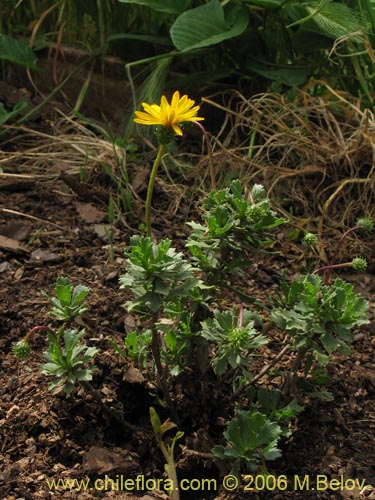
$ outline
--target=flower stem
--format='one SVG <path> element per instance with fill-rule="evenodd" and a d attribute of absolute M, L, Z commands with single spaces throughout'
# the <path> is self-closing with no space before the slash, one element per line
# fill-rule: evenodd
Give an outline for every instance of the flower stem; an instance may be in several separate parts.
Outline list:
<path fill-rule="evenodd" d="M 29 330 L 22 340 L 27 341 L 28 341 L 35 332 L 44 330 L 52 332 L 53 331 L 50 327 L 42 325 L 38 325 L 40 326 L 36 326 Z"/>
<path fill-rule="evenodd" d="M 164 153 L 165 146 L 164 144 L 160 144 L 158 152 L 154 162 L 149 180 L 147 192 L 145 212 L 146 234 L 149 237 L 151 237 L 151 223 L 150 219 L 151 215 L 151 205 L 154 185 L 159 165 L 160 165 L 162 157 Z"/>
<path fill-rule="evenodd" d="M 328 284 L 330 280 L 329 281 L 330 276 L 330 272 L 332 269 L 336 269 L 348 267 L 352 265 L 352 262 L 344 262 L 346 263 L 331 264 L 324 266 L 314 270 L 311 274 L 317 274 L 323 271 L 325 272 L 325 275 L 324 284 Z"/>

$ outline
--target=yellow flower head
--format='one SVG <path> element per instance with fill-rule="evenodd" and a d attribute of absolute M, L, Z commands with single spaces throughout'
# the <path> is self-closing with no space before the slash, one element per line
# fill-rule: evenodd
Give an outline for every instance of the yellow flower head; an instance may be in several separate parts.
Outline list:
<path fill-rule="evenodd" d="M 169 104 L 166 97 L 162 95 L 160 106 L 156 104 L 141 103 L 145 111 L 135 111 L 136 117 L 134 122 L 146 125 L 161 125 L 168 129 L 172 129 L 176 134 L 181 136 L 183 134 L 179 125 L 183 122 L 203 120 L 205 119 L 197 116 L 200 106 L 194 106 L 195 102 L 186 95 L 180 97 L 179 91 L 175 91 L 173 95 L 171 103 Z"/>

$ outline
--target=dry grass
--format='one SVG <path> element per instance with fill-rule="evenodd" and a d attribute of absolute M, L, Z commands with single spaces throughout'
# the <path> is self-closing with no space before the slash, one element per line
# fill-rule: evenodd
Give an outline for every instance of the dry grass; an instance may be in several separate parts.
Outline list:
<path fill-rule="evenodd" d="M 113 141 L 105 139 L 105 130 L 101 131 L 98 126 L 91 126 L 76 117 L 68 116 L 59 111 L 60 118 L 55 121 L 49 121 L 48 125 L 38 126 L 30 128 L 25 126 L 13 127 L 7 126 L 9 134 L 1 140 L 2 145 L 0 152 L 0 177 L 11 178 L 23 178 L 53 181 L 58 180 L 62 172 L 73 175 L 77 173 L 82 180 L 94 183 L 98 173 L 104 175 L 103 165 L 113 173 L 114 177 L 125 178 L 119 168 L 125 169 L 129 179 L 127 187 L 131 192 L 132 197 L 138 208 L 143 202 L 139 193 L 146 190 L 148 177 L 147 170 L 152 164 L 154 157 L 154 150 L 138 154 L 137 163 L 128 162 L 126 151 L 121 147 L 113 145 Z M 163 212 L 175 213 L 188 187 L 174 183 L 166 167 L 158 182 Z M 113 185 L 107 189 L 116 190 L 116 184 L 108 178 L 108 182 Z"/>
<path fill-rule="evenodd" d="M 313 220 L 320 230 L 325 226 L 347 226 L 352 224 L 358 216 L 375 217 L 375 174 L 374 157 L 375 135 L 375 117 L 370 110 L 362 111 L 352 98 L 327 88 L 323 97 L 312 97 L 306 92 L 298 92 L 293 100 L 288 101 L 285 96 L 277 94 L 261 94 L 249 99 L 238 92 L 233 92 L 225 105 L 217 101 L 217 96 L 204 101 L 225 112 L 225 122 L 216 140 L 216 158 L 225 165 L 229 165 L 248 183 L 259 182 L 263 184 L 272 198 L 283 211 Z"/>
<path fill-rule="evenodd" d="M 3 142 L 3 147 L 0 153 L 0 166 L 4 171 L 38 177 L 52 178 L 59 175 L 61 171 L 72 174 L 93 168 L 103 163 L 111 165 L 114 161 L 116 154 L 121 160 L 125 160 L 125 154 L 123 149 L 117 147 L 115 152 L 112 143 L 99 137 L 97 133 L 79 120 L 64 115 L 55 122 L 49 122 L 49 131 L 40 130 L 23 126 L 17 127 L 8 127 L 10 134 L 7 140 Z"/>
<path fill-rule="evenodd" d="M 213 141 L 217 180 L 220 185 L 230 177 L 241 177 L 246 184 L 263 183 L 276 206 L 286 214 L 310 220 L 312 224 L 311 230 L 322 231 L 323 227 L 348 227 L 360 216 L 375 217 L 375 168 L 374 164 L 375 118 L 370 110 L 361 110 L 360 105 L 348 96 L 326 87 L 323 97 L 311 97 L 308 92 L 298 92 L 292 101 L 280 94 L 263 94 L 248 98 L 239 92 L 217 95 L 203 100 L 222 114 L 221 128 Z M 141 202 L 138 194 L 147 184 L 147 170 L 151 165 L 155 154 L 152 144 L 146 144 L 146 154 L 139 153 L 136 164 L 129 163 L 125 151 L 98 135 L 97 130 L 78 119 L 62 115 L 42 130 L 19 127 L 1 141 L 0 166 L 6 176 L 57 178 L 61 171 L 82 174 L 85 178 L 105 164 L 115 173 L 120 160 L 128 171 L 131 180 L 143 169 L 141 186 L 134 190 L 131 181 L 129 187 L 135 199 Z M 158 178 L 160 209 L 174 215 L 181 206 L 211 188 L 206 145 L 185 143 L 165 159 Z"/>

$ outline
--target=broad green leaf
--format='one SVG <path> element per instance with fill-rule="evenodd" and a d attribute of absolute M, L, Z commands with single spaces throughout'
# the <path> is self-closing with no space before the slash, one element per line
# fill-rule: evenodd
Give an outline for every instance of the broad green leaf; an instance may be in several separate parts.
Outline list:
<path fill-rule="evenodd" d="M 294 21 L 289 27 L 302 23 L 305 29 L 322 33 L 332 39 L 343 37 L 356 33 L 352 39 L 361 41 L 361 37 L 357 33 L 368 31 L 365 20 L 359 12 L 342 3 L 337 2 L 326 5 L 321 9 L 317 9 L 317 2 L 312 2 L 308 5 L 306 4 L 302 7 L 296 7 L 292 6 L 285 9 Z"/>
<path fill-rule="evenodd" d="M 244 6 L 238 5 L 229 5 L 225 17 L 223 8 L 218 0 L 211 0 L 211 2 L 185 12 L 179 16 L 171 27 L 170 34 L 173 42 L 176 48 L 181 51 L 186 51 L 214 45 L 239 35 L 245 30 L 248 24 L 248 11 Z"/>
<path fill-rule="evenodd" d="M 275 411 L 280 400 L 281 393 L 278 389 L 273 390 L 265 389 L 260 389 L 258 392 L 258 399 L 260 404 L 264 406 L 267 410 Z"/>
<path fill-rule="evenodd" d="M 294 48 L 298 53 L 303 55 L 321 51 L 331 49 L 332 45 L 332 40 L 327 36 L 321 33 L 317 33 L 312 31 L 306 30 L 302 26 L 302 29 L 300 29 L 291 36 L 292 43 Z"/>
<path fill-rule="evenodd" d="M 248 412 L 242 412 L 236 418 L 232 419 L 228 425 L 228 429 L 224 434 L 228 441 L 232 443 L 240 450 L 245 453 L 251 450 L 257 450 L 258 447 L 271 443 L 281 435 L 281 429 L 277 423 L 269 421 L 263 414 L 256 412 L 252 414 Z"/>
<path fill-rule="evenodd" d="M 319 13 L 331 0 L 320 0 L 319 3 L 315 4 L 315 2 L 312 2 L 313 6 L 312 7 L 308 9 L 308 14 L 304 17 L 296 21 L 288 26 L 288 28 L 301 24 L 305 23 Z"/>
<path fill-rule="evenodd" d="M 34 53 L 25 40 L 18 40 L 10 36 L 6 35 L 0 35 L 0 60 L 3 59 L 20 65 L 27 68 L 33 69 L 37 69 L 37 59 Z"/>
<path fill-rule="evenodd" d="M 255 63 L 251 63 L 248 65 L 248 69 L 270 80 L 276 81 L 289 86 L 298 86 L 304 83 L 311 72 L 312 68 L 308 67 L 272 67 Z"/>
<path fill-rule="evenodd" d="M 257 5 L 264 8 L 269 9 L 277 9 L 279 8 L 289 0 L 241 0 L 245 3 L 248 3 L 253 5 Z"/>
<path fill-rule="evenodd" d="M 171 41 L 168 37 L 156 36 L 158 35 L 138 34 L 119 33 L 110 35 L 107 39 L 108 42 L 126 39 L 127 40 L 135 40 L 147 42 L 158 45 L 171 46 Z"/>
<path fill-rule="evenodd" d="M 147 6 L 152 9 L 162 12 L 173 14 L 178 14 L 184 12 L 190 5 L 192 0 L 118 0 L 122 3 L 128 3 Z"/>
<path fill-rule="evenodd" d="M 170 330 L 168 330 L 165 335 L 165 338 L 164 338 L 166 346 L 168 349 L 174 351 L 176 348 L 177 343 L 177 339 L 175 333 Z"/>

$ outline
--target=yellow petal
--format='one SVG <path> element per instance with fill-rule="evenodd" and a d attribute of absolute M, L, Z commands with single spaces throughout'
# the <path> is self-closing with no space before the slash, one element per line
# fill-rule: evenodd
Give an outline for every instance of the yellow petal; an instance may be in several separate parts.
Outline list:
<path fill-rule="evenodd" d="M 136 118 L 133 120 L 137 123 L 142 123 L 148 125 L 153 125 L 162 124 L 160 117 L 156 117 L 144 112 L 138 111 L 135 112 Z"/>
<path fill-rule="evenodd" d="M 180 100 L 180 95 L 178 90 L 176 91 L 175 91 L 172 98 L 171 105 L 172 108 L 176 108 L 177 107 Z"/>
<path fill-rule="evenodd" d="M 182 129 L 176 124 L 172 124 L 173 129 L 176 134 L 177 135 L 182 136 L 183 134 Z"/>
<path fill-rule="evenodd" d="M 145 112 L 146 112 L 155 117 L 160 117 L 160 107 L 157 105 L 156 104 L 150 105 L 146 103 L 142 103 L 142 105 L 144 108 Z"/>

